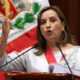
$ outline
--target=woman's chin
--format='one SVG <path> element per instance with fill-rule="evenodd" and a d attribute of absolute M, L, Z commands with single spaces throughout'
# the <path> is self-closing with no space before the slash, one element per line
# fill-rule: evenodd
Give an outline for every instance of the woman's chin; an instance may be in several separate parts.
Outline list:
<path fill-rule="evenodd" d="M 55 37 L 51 36 L 50 36 L 45 39 L 48 41 L 53 41 L 57 40 Z"/>

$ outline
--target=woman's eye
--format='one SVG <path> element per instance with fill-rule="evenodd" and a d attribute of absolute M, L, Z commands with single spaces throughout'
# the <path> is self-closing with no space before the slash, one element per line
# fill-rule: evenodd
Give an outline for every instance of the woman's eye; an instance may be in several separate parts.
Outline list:
<path fill-rule="evenodd" d="M 52 22 L 55 22 L 57 20 L 54 18 L 50 18 L 51 23 Z"/>
<path fill-rule="evenodd" d="M 46 22 L 47 21 L 43 20 L 42 19 L 41 24 L 45 24 Z"/>

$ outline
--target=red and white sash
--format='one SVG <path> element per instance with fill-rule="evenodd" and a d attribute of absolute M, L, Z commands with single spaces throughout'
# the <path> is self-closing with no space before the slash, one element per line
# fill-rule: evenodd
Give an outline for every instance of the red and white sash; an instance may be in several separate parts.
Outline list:
<path fill-rule="evenodd" d="M 52 52 L 51 48 L 47 45 L 46 48 L 45 56 L 48 63 L 48 64 L 53 63 L 57 63 L 56 59 L 53 53 Z"/>

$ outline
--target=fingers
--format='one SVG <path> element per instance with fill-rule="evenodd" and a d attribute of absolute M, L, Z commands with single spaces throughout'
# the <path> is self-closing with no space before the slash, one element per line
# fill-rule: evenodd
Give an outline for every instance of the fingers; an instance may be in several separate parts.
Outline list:
<path fill-rule="evenodd" d="M 8 19 L 7 21 L 8 27 L 10 24 L 10 19 Z"/>
<path fill-rule="evenodd" d="M 4 17 L 4 22 L 8 20 L 10 18 L 11 14 L 8 14 L 8 15 Z"/>
<path fill-rule="evenodd" d="M 6 16 L 5 16 L 4 20 L 2 24 L 2 33 L 5 37 L 6 36 L 9 34 L 10 28 L 10 19 L 9 19 L 11 14 L 10 14 Z"/>

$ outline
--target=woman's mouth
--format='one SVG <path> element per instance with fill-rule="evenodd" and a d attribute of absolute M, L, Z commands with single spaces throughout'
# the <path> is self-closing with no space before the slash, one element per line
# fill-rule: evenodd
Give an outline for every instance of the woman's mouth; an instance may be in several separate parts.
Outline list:
<path fill-rule="evenodd" d="M 47 34 L 50 34 L 48 35 L 52 34 L 52 31 L 51 30 L 47 30 Z"/>

